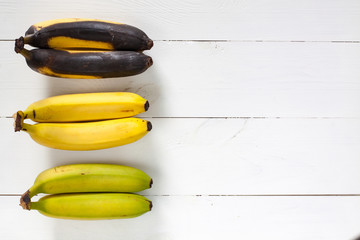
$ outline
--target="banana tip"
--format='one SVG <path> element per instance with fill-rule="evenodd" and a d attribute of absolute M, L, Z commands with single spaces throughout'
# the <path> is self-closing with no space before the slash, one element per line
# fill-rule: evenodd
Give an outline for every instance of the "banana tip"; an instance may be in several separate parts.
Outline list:
<path fill-rule="evenodd" d="M 148 101 L 147 100 L 144 106 L 145 111 L 146 111 L 150 108 L 148 107 L 150 106 Z"/>
<path fill-rule="evenodd" d="M 153 42 L 150 38 L 147 43 L 147 49 L 150 50 L 153 46 Z"/>
<path fill-rule="evenodd" d="M 148 121 L 147 124 L 147 131 L 151 131 L 152 129 L 152 125 L 150 121 Z"/>
<path fill-rule="evenodd" d="M 26 210 L 30 210 L 30 203 L 31 201 L 30 196 L 30 192 L 29 190 L 27 191 L 21 196 L 20 200 L 20 204 L 19 204 L 22 208 Z"/>
<path fill-rule="evenodd" d="M 149 204 L 149 211 L 151 211 L 153 206 L 152 201 L 148 200 Z"/>
<path fill-rule="evenodd" d="M 149 184 L 149 188 L 151 188 L 153 184 L 153 179 L 151 179 Z"/>
<path fill-rule="evenodd" d="M 151 67 L 153 65 L 153 61 L 151 57 L 148 57 L 146 64 L 147 68 Z"/>

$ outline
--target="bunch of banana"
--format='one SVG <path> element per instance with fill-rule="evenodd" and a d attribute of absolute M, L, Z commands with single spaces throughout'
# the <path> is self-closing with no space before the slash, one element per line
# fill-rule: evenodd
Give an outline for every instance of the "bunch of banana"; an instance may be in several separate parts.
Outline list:
<path fill-rule="evenodd" d="M 26 31 L 25 36 L 15 40 L 15 52 L 22 54 L 25 58 L 27 63 L 30 68 L 42 74 L 56 77 L 69 78 L 99 78 L 122 77 L 139 74 L 143 72 L 152 65 L 152 58 L 142 53 L 142 51 L 151 49 L 153 42 L 144 32 L 137 28 L 129 25 L 92 19 L 73 19 L 60 19 L 41 22 L 33 25 Z M 28 44 L 39 49 L 28 50 L 24 48 L 24 44 Z"/>
<path fill-rule="evenodd" d="M 24 131 L 28 133 L 34 141 L 42 145 L 52 148 L 66 150 L 95 150 L 109 148 L 128 144 L 137 141 L 148 133 L 152 128 L 151 122 L 141 119 L 132 117 L 148 110 L 149 104 L 147 100 L 134 93 L 120 92 L 108 92 L 106 93 L 91 93 L 73 94 L 57 96 L 41 100 L 30 105 L 26 110 L 18 112 L 14 114 L 15 122 L 15 131 Z M 32 124 L 24 123 L 24 119 L 29 119 L 40 123 Z"/>
<path fill-rule="evenodd" d="M 20 206 L 28 210 L 37 210 L 44 215 L 57 218 L 74 219 L 87 219 L 89 220 L 102 219 L 129 218 L 139 216 L 151 210 L 153 202 L 140 195 L 129 192 L 136 192 L 151 188 L 153 181 L 147 174 L 140 170 L 131 167 L 111 164 L 73 164 L 56 167 L 46 170 L 39 174 L 31 188 L 23 194 L 20 200 Z M 31 202 L 31 198 L 38 193 L 52 194 L 42 197 L 38 202 Z"/>

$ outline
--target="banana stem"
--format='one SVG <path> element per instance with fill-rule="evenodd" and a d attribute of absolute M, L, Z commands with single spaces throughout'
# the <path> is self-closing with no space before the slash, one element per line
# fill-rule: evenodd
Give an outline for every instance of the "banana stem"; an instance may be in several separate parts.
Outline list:
<path fill-rule="evenodd" d="M 24 48 L 24 44 L 28 42 L 27 37 L 25 41 L 24 37 L 20 37 L 20 38 L 15 40 L 15 49 L 14 49 L 16 53 L 19 53 L 23 55 L 27 60 L 30 60 L 31 56 L 31 52 L 28 50 Z"/>
<path fill-rule="evenodd" d="M 28 44 L 31 43 L 32 39 L 34 35 L 32 33 L 31 35 L 27 35 L 24 37 L 23 38 L 24 44 Z"/>
<path fill-rule="evenodd" d="M 20 53 L 23 48 L 24 48 L 24 43 L 25 45 L 24 40 L 24 39 L 25 38 L 21 37 L 20 38 L 15 40 L 15 51 L 16 53 Z"/>
<path fill-rule="evenodd" d="M 14 120 L 14 124 L 15 132 L 17 132 L 21 130 L 22 130 L 24 118 L 24 113 L 21 111 L 19 111 L 13 115 Z"/>
<path fill-rule="evenodd" d="M 21 53 L 21 52 L 24 48 L 25 43 L 26 44 L 30 44 L 31 43 L 33 38 L 33 33 L 32 35 L 28 35 L 24 37 L 21 36 L 19 39 L 15 39 L 15 52 L 17 53 Z"/>
<path fill-rule="evenodd" d="M 22 49 L 17 53 L 19 53 L 25 57 L 27 59 L 25 60 L 30 60 L 31 58 L 31 52 L 28 50 L 24 48 Z"/>
<path fill-rule="evenodd" d="M 23 122 L 21 126 L 21 130 L 24 131 L 28 131 L 29 130 L 29 126 L 31 128 L 32 125 L 30 124 L 25 123 Z"/>
<path fill-rule="evenodd" d="M 31 199 L 29 195 L 30 193 L 29 189 L 28 191 L 27 191 L 22 195 L 20 199 L 20 204 L 18 204 L 24 208 L 22 209 L 29 210 L 30 210 L 30 207 Z"/>

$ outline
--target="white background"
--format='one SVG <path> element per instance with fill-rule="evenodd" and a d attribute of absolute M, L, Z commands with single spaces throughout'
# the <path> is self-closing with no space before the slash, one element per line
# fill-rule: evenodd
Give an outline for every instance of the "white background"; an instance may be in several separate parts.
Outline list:
<path fill-rule="evenodd" d="M 0 239 L 68 240 L 89 239 L 184 240 L 201 239 L 263 239 L 352 240 L 360 237 L 360 0 L 208 0 L 180 1 L 150 0 L 128 1 L 123 0 L 83 1 L 66 0 L 58 1 L 37 0 L 32 1 L 0 0 L 0 31 L 0 142 L 1 146 L 0 187 Z M 27 68 L 24 58 L 13 51 L 14 39 L 24 34 L 30 25 L 40 21 L 68 17 L 93 18 L 126 23 L 142 29 L 154 40 L 154 48 L 145 53 L 153 57 L 154 65 L 144 73 L 135 77 L 95 80 L 63 79 L 43 76 Z M 151 105 L 149 111 L 141 116 L 153 122 L 153 130 L 146 137 L 130 145 L 105 150 L 86 152 L 74 152 L 49 149 L 36 144 L 26 133 L 13 132 L 11 115 L 18 110 L 23 110 L 34 101 L 60 94 L 102 91 L 128 91 L 137 93 L 148 99 Z M 154 179 L 153 188 L 142 193 L 154 202 L 153 211 L 135 219 L 102 221 L 80 221 L 51 219 L 33 211 L 24 211 L 18 206 L 20 194 L 27 190 L 41 171 L 59 164 L 98 162 L 124 164 L 144 170 Z"/>

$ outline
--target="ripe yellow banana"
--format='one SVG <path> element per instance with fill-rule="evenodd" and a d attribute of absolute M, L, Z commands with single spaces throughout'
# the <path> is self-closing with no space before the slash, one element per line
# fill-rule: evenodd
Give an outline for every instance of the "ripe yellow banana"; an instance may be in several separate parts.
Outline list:
<path fill-rule="evenodd" d="M 26 31 L 24 40 L 25 44 L 29 44 L 35 47 L 42 48 L 73 49 L 80 49 L 84 48 L 89 49 L 120 50 L 140 51 L 149 49 L 153 46 L 153 42 L 144 32 L 137 28 L 129 25 L 114 22 L 91 19 L 67 18 L 69 19 L 58 19 L 41 22 L 33 25 Z"/>
<path fill-rule="evenodd" d="M 21 130 L 28 133 L 34 141 L 44 146 L 57 149 L 68 150 L 95 150 L 109 148 L 128 144 L 137 141 L 148 133 L 152 128 L 151 122 L 136 118 L 123 118 L 121 119 L 117 119 L 91 122 L 71 123 L 38 123 L 33 125 L 25 123 L 22 123 Z"/>
<path fill-rule="evenodd" d="M 15 47 L 15 51 L 25 57 L 27 65 L 33 70 L 39 73 L 50 76 L 64 78 L 74 78 L 81 79 L 122 77 L 136 75 L 141 73 L 148 69 L 153 63 L 152 58 L 142 53 L 133 51 L 77 51 L 67 50 L 45 49 L 38 49 L 28 50 L 24 48 Z"/>
<path fill-rule="evenodd" d="M 97 192 L 136 192 L 151 188 L 153 181 L 145 172 L 135 168 L 126 166 L 111 164 L 71 164 L 48 169 L 40 173 L 37 177 L 33 185 L 21 197 L 21 204 L 27 205 L 32 197 L 39 193 L 53 194 L 64 193 Z"/>
<path fill-rule="evenodd" d="M 87 220 L 117 219 L 124 218 L 131 218 L 139 216 L 151 210 L 152 206 L 152 202 L 140 195 L 124 193 L 74 193 L 70 194 L 62 194 L 50 195 L 43 197 L 37 202 L 31 202 L 28 207 L 28 210 L 37 210 L 42 214 L 50 217 L 66 219 Z"/>
<path fill-rule="evenodd" d="M 36 102 L 29 105 L 27 109 L 23 111 L 19 111 L 16 115 L 19 119 L 15 119 L 18 125 L 25 119 L 30 119 L 36 122 L 75 122 L 101 120 L 131 117 L 148 110 L 149 106 L 149 102 L 147 100 L 136 94 L 128 92 L 104 92 L 102 93 L 92 93 L 72 94 L 50 97 Z"/>

